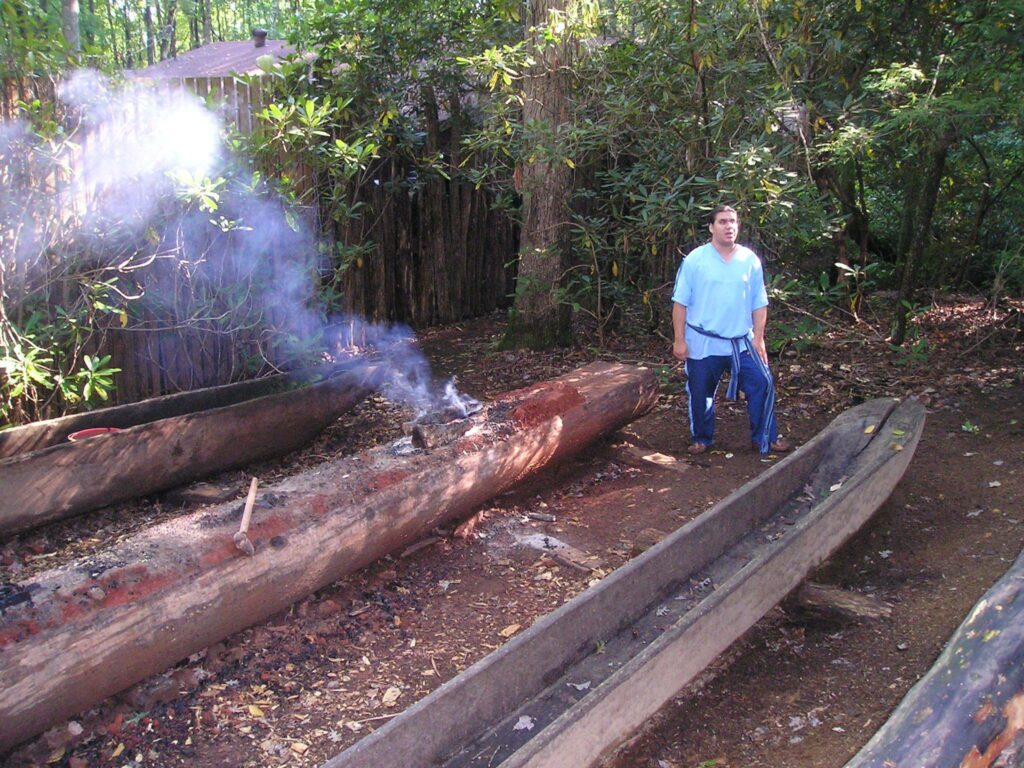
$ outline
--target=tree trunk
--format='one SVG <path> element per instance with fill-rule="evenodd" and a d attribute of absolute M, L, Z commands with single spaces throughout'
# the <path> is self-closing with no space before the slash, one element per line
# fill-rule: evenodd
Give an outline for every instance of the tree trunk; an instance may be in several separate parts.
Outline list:
<path fill-rule="evenodd" d="M 212 41 L 212 17 L 211 0 L 202 0 L 201 6 L 202 8 L 202 40 L 203 44 L 210 44 Z"/>
<path fill-rule="evenodd" d="M 978 601 L 929 672 L 915 685 L 883 726 L 845 768 L 882 768 L 888 766 L 959 766 L 963 768 L 983 768 L 1024 765 L 1024 571 L 1024 553 L 997 583 Z"/>
<path fill-rule="evenodd" d="M 87 6 L 89 11 L 88 18 L 89 23 L 86 25 L 85 36 L 85 41 L 88 46 L 93 46 L 95 43 L 95 29 L 96 19 L 95 0 L 88 0 Z"/>
<path fill-rule="evenodd" d="M 80 24 L 80 17 L 79 0 L 63 0 L 62 5 L 62 32 L 70 51 L 77 53 L 81 52 Z"/>
<path fill-rule="evenodd" d="M 175 18 L 177 7 L 177 0 L 168 0 L 162 13 L 158 2 L 157 7 L 158 22 L 160 26 L 159 37 L 159 57 L 162 62 L 175 54 Z"/>
<path fill-rule="evenodd" d="M 570 81 L 567 73 L 571 58 L 570 40 L 564 39 L 554 42 L 545 41 L 543 32 L 549 21 L 550 11 L 564 11 L 564 0 L 529 0 L 528 34 L 535 63 L 525 78 L 523 114 L 526 158 L 517 170 L 523 202 L 523 222 L 519 252 L 519 270 L 514 303 L 502 347 L 547 348 L 572 342 L 569 307 L 559 300 L 561 277 L 568 263 L 569 239 L 569 203 L 573 187 L 572 169 L 561 156 L 560 142 L 568 123 Z"/>
<path fill-rule="evenodd" d="M 146 51 L 147 65 L 152 66 L 156 61 L 156 42 L 152 6 L 147 3 L 144 12 L 144 19 L 146 42 Z"/>
<path fill-rule="evenodd" d="M 948 152 L 954 138 L 953 129 L 947 129 L 936 141 L 930 153 L 927 175 L 922 184 L 918 198 L 919 205 L 915 206 L 912 214 L 916 216 L 903 265 L 901 281 L 896 303 L 896 323 L 891 342 L 898 347 L 905 341 L 909 311 L 906 307 L 912 300 L 916 287 L 916 275 L 926 247 L 931 236 L 931 228 L 940 185 Z"/>
<path fill-rule="evenodd" d="M 195 49 L 199 47 L 200 43 L 199 26 L 199 7 L 203 0 L 198 0 L 197 4 L 193 7 L 189 21 L 190 39 L 191 49 Z"/>
<path fill-rule="evenodd" d="M 131 37 L 132 31 L 130 21 L 127 10 L 127 4 L 122 9 L 123 32 L 125 49 L 125 67 L 129 69 L 134 68 L 134 58 L 132 52 L 132 42 Z"/>
<path fill-rule="evenodd" d="M 110 29 L 110 38 L 114 62 L 119 66 L 127 67 L 126 62 L 120 57 L 117 44 L 117 39 L 115 22 L 112 9 L 112 2 L 105 2 L 109 29 Z"/>

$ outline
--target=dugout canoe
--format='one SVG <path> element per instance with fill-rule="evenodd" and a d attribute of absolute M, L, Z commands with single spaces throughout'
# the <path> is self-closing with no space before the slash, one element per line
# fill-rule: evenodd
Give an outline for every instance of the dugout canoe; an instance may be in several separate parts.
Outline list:
<path fill-rule="evenodd" d="M 844 768 L 1006 768 L 1024 766 L 1024 553 L 1020 554 L 1009 570 L 977 602 L 928 673 L 918 681 L 882 727 Z"/>
<path fill-rule="evenodd" d="M 181 393 L 36 423 L 0 432 L 0 537 L 115 503 L 170 488 L 196 479 L 286 453 L 304 445 L 332 421 L 361 401 L 379 382 L 380 367 L 344 363 L 233 384 Z M 70 442 L 67 438 L 74 433 L 111 427 L 119 431 Z"/>
<path fill-rule="evenodd" d="M 594 765 L 627 738 L 866 522 L 888 497 L 909 464 L 924 426 L 925 411 L 919 403 L 876 399 L 841 414 L 820 434 L 775 466 L 409 708 L 404 713 L 326 763 L 324 768 L 377 768 L 381 765 L 508 768 L 583 768 Z"/>
<path fill-rule="evenodd" d="M 411 438 L 318 465 L 260 490 L 248 534 L 255 555 L 241 554 L 233 543 L 243 511 L 241 503 L 211 506 L 155 526 L 86 558 L 0 589 L 0 753 L 97 702 L 243 628 L 259 622 L 331 582 L 421 538 L 434 527 L 466 515 L 482 503 L 547 466 L 570 457 L 590 443 L 646 413 L 657 401 L 657 380 L 651 369 L 599 362 L 552 380 L 502 395 L 466 420 L 466 431 L 430 450 L 412 448 Z"/>

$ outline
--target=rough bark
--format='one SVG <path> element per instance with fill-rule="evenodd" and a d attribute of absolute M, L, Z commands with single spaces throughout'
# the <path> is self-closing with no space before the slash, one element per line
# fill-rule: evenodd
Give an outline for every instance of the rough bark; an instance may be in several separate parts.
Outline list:
<path fill-rule="evenodd" d="M 524 128 L 527 138 L 527 156 L 518 170 L 522 197 L 523 221 L 519 251 L 519 270 L 514 305 L 503 342 L 504 347 L 544 348 L 572 342 L 569 309 L 560 303 L 558 293 L 562 275 L 567 264 L 569 240 L 569 203 L 573 186 L 573 171 L 560 155 L 559 145 L 568 122 L 570 83 L 568 74 L 571 52 L 569 39 L 547 44 L 541 32 L 548 23 L 550 12 L 564 11 L 564 0 L 531 0 L 527 22 L 535 63 L 525 78 L 523 113 Z"/>
<path fill-rule="evenodd" d="M 389 552 L 401 550 L 438 525 L 470 513 L 473 508 L 548 465 L 573 455 L 598 437 L 618 429 L 649 410 L 657 402 L 657 382 L 651 370 L 599 362 L 551 381 L 505 395 L 474 418 L 474 431 L 454 443 L 431 452 L 396 456 L 389 445 L 327 463 L 264 490 L 247 534 L 256 551 L 250 558 L 237 552 L 234 542 L 242 505 L 212 507 L 150 529 L 95 556 L 91 561 L 51 570 L 4 592 L 7 607 L 0 619 L 0 752 L 240 629 L 260 621 L 319 588 Z"/>
<path fill-rule="evenodd" d="M 931 670 L 914 686 L 887 721 L 845 768 L 994 768 L 1000 766 L 1020 766 L 1024 761 L 1024 553 L 1002 578 L 981 598 L 950 640 Z"/>

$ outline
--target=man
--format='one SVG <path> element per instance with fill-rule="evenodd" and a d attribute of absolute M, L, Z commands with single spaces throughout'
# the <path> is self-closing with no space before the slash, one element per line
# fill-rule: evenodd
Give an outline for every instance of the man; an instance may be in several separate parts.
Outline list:
<path fill-rule="evenodd" d="M 739 229 L 737 213 L 732 207 L 721 205 L 712 212 L 709 225 L 711 241 L 688 254 L 679 267 L 672 296 L 673 304 L 674 356 L 685 363 L 692 443 L 687 451 L 694 455 L 704 453 L 714 443 L 714 398 L 719 383 L 726 369 L 731 371 L 727 398 L 736 399 L 737 388 L 746 394 L 752 444 L 762 454 L 789 451 L 790 445 L 778 435 L 774 407 L 774 387 L 764 337 L 768 304 L 761 262 L 752 251 L 736 242 Z"/>

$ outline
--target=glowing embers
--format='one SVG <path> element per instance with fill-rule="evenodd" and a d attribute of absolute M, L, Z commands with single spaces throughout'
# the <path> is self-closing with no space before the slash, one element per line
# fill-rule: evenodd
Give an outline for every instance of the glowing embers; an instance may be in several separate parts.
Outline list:
<path fill-rule="evenodd" d="M 458 439 L 472 428 L 474 421 L 469 417 L 483 410 L 483 405 L 473 398 L 463 395 L 457 395 L 458 399 L 439 409 L 431 411 L 403 424 L 403 432 L 411 437 L 412 446 L 419 449 L 431 449 L 448 444 Z"/>

